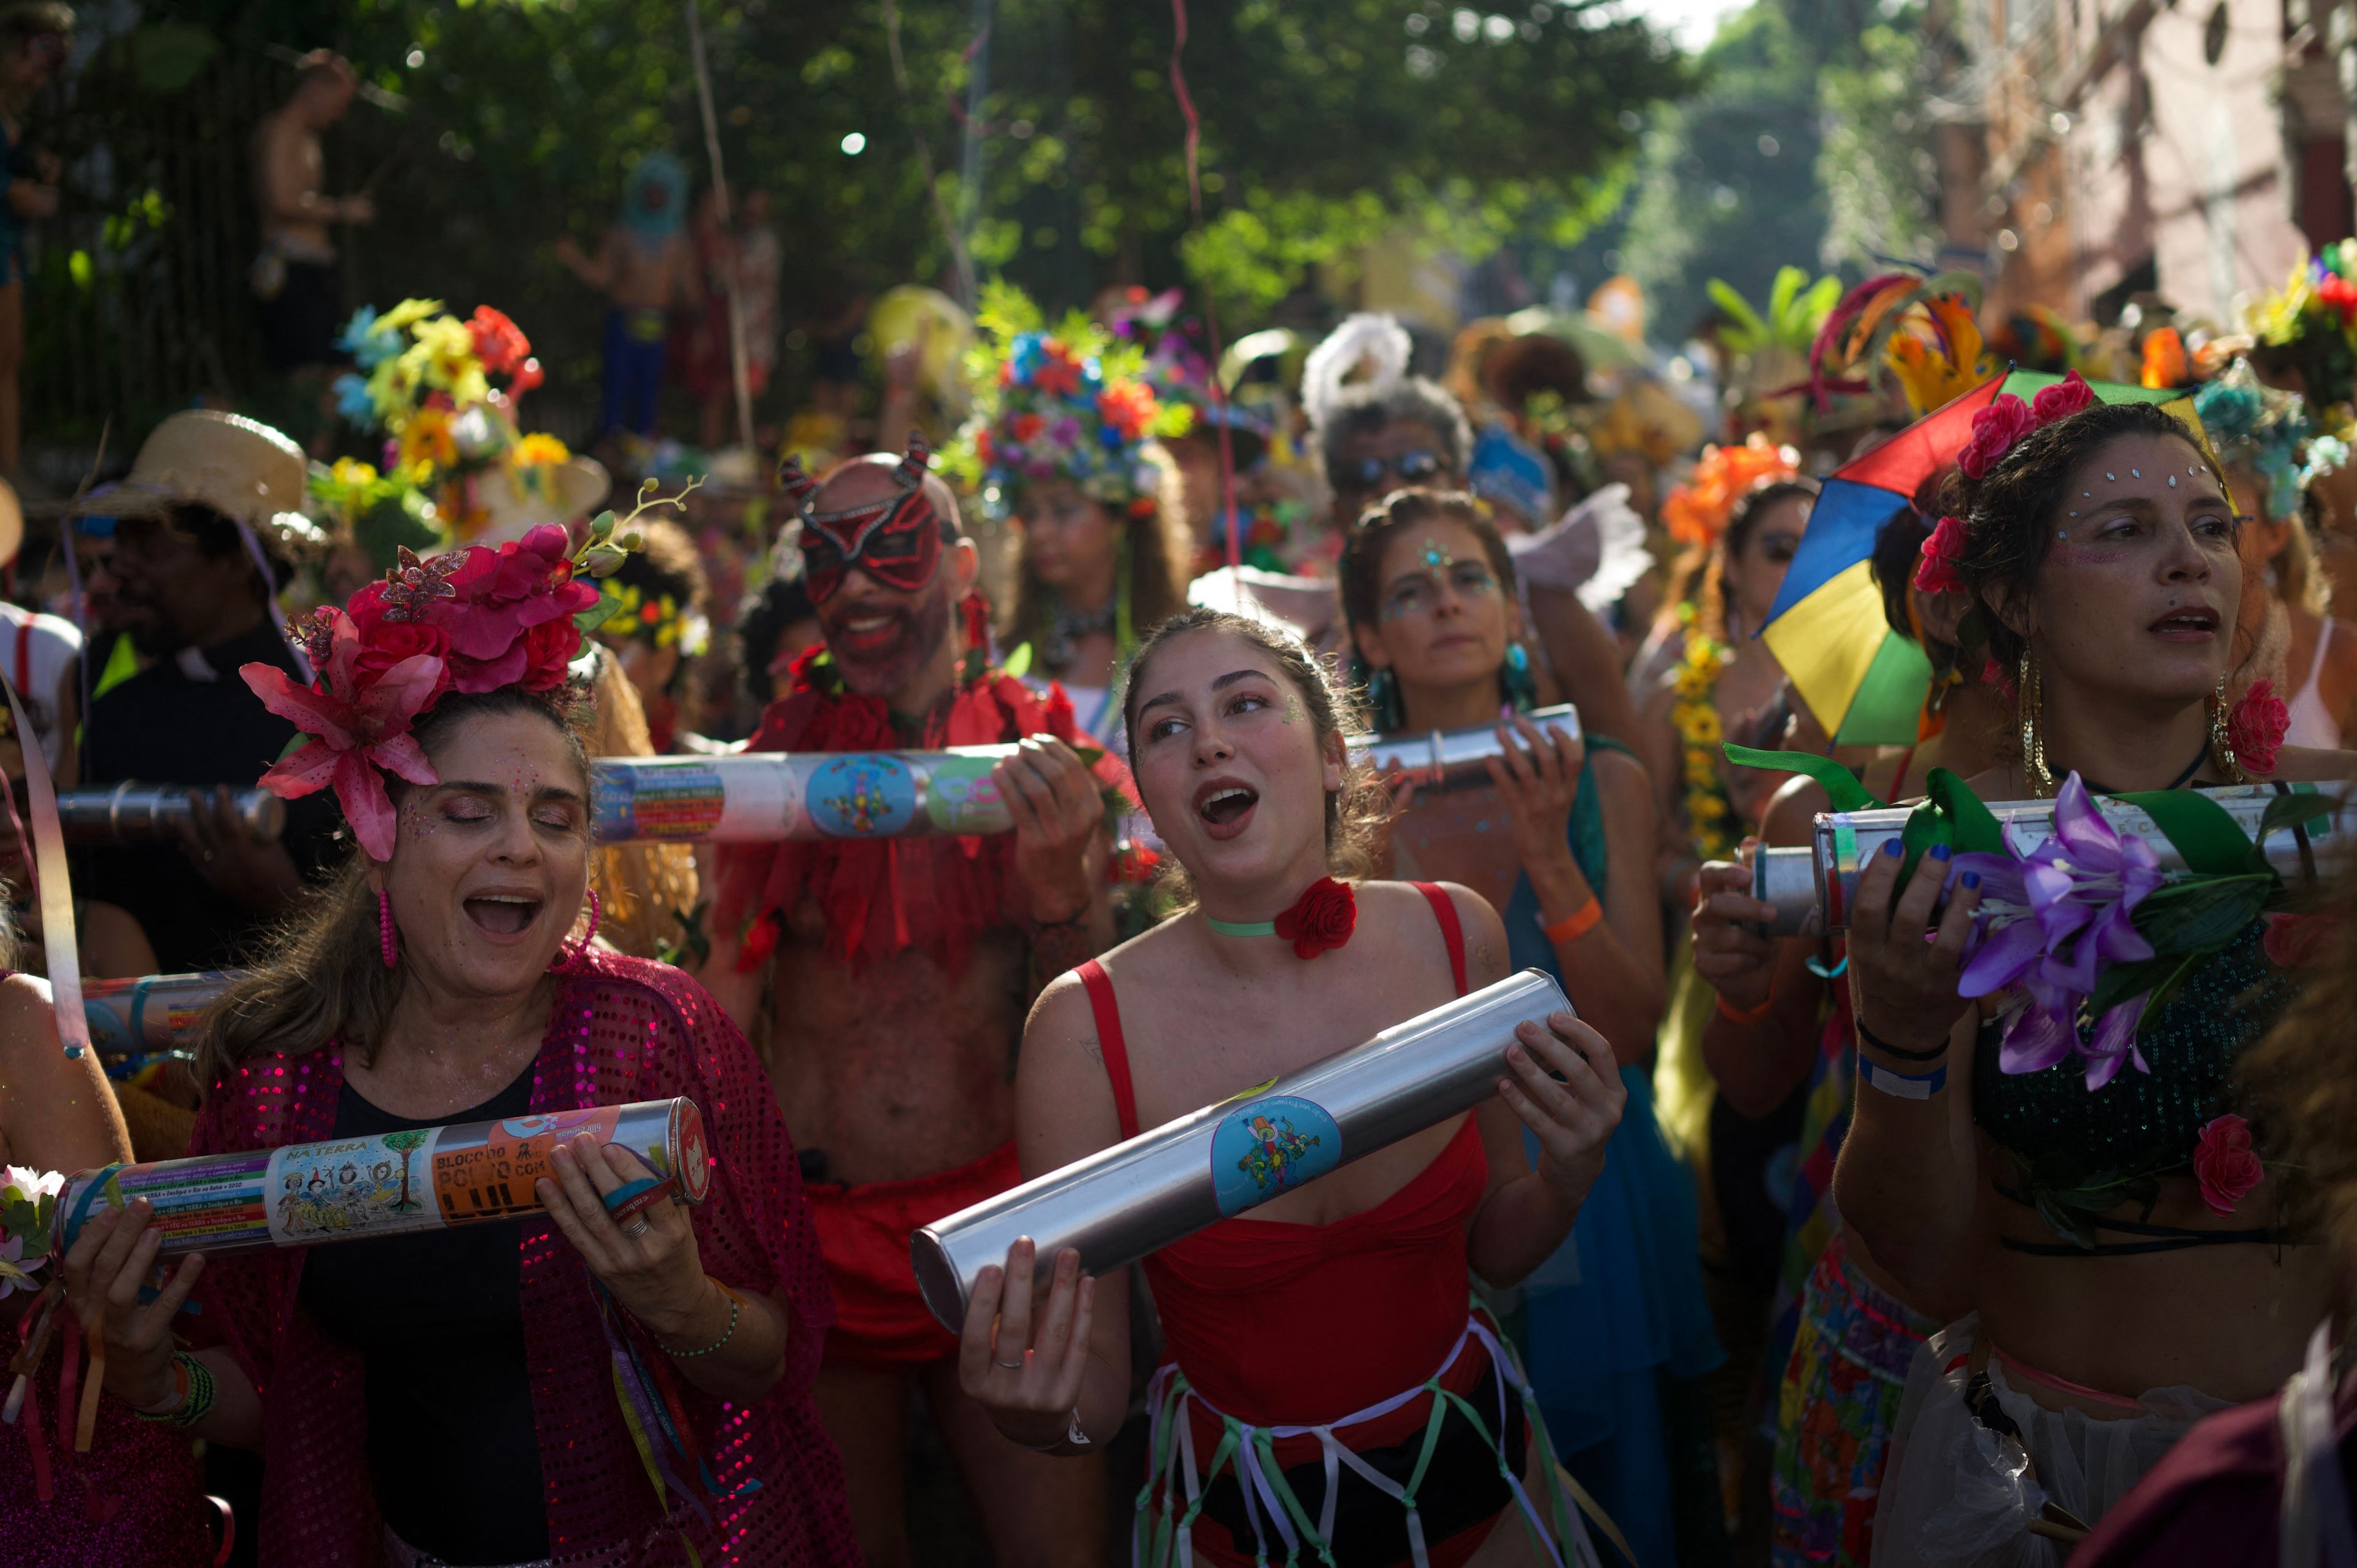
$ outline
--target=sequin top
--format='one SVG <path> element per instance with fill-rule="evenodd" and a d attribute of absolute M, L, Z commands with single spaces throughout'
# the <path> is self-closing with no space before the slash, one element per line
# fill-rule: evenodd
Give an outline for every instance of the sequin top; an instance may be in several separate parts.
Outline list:
<path fill-rule="evenodd" d="M 557 1561 L 621 1565 L 745 1563 L 812 1567 L 858 1563 L 838 1456 L 821 1427 L 810 1392 L 833 1312 L 791 1142 L 759 1059 L 717 1005 L 691 978 L 665 965 L 599 950 L 562 978 L 543 1047 L 531 1069 L 535 1113 L 687 1095 L 699 1103 L 714 1158 L 711 1198 L 691 1211 L 703 1269 L 738 1290 L 777 1294 L 791 1310 L 785 1375 L 754 1404 L 728 1404 L 679 1380 L 682 1406 L 721 1492 L 708 1520 L 674 1497 L 665 1516 L 625 1424 L 587 1269 L 551 1219 L 532 1216 L 521 1224 L 522 1300 L 550 1552 Z M 227 1341 L 263 1393 L 265 1465 L 258 1542 L 262 1567 L 376 1562 L 380 1531 L 366 1461 L 362 1357 L 320 1332 L 298 1302 L 304 1250 L 221 1259 L 199 1284 L 200 1320 Z M 330 1136 L 344 1078 L 333 1045 L 306 1053 L 253 1057 L 216 1083 L 195 1129 L 191 1154 L 277 1146 Z"/>
<path fill-rule="evenodd" d="M 2264 1035 L 2297 993 L 2297 983 L 2264 956 L 2264 923 L 2255 921 L 2238 940 L 2192 975 L 2137 1042 L 2149 1072 L 2127 1065 L 2100 1090 L 2086 1090 L 2083 1061 L 2074 1057 L 2031 1074 L 2006 1074 L 1999 1066 L 1999 1028 L 1994 1021 L 1982 1025 L 1973 1070 L 1974 1118 L 2000 1145 L 2040 1169 L 2047 1186 L 2068 1187 L 2095 1175 L 2119 1177 L 2180 1170 L 2189 1166 L 2203 1124 L 2230 1109 L 2232 1068 L 2243 1049 Z"/>

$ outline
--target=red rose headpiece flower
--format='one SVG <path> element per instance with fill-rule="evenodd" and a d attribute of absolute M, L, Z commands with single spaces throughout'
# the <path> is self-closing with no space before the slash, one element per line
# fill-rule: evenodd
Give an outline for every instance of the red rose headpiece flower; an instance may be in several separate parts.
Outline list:
<path fill-rule="evenodd" d="M 1925 540 L 1911 580 L 1913 586 L 1928 594 L 1963 592 L 1966 585 L 1955 567 L 1964 554 L 1967 540 L 1966 526 L 1961 518 L 1943 515 L 1931 535 Z"/>
<path fill-rule="evenodd" d="M 290 800 L 332 786 L 361 848 L 380 863 L 392 857 L 397 823 L 383 775 L 390 773 L 423 786 L 439 781 L 411 730 L 447 692 L 479 693 L 513 686 L 542 693 L 560 686 L 583 639 L 576 618 L 600 603 L 597 588 L 576 580 L 571 541 L 564 528 L 544 525 L 497 549 L 477 546 L 424 562 L 405 550 L 386 580 L 365 586 L 343 609 L 323 608 L 292 628 L 318 672 L 309 688 L 297 686 L 274 665 L 250 662 L 240 673 L 266 707 L 295 723 L 309 739 L 262 776 L 262 786 Z"/>
<path fill-rule="evenodd" d="M 2225 723 L 2227 740 L 2238 763 L 2247 771 L 2256 774 L 2273 773 L 2290 723 L 2287 706 L 2276 693 L 2272 679 L 2263 678 L 2254 682 L 2229 713 Z"/>

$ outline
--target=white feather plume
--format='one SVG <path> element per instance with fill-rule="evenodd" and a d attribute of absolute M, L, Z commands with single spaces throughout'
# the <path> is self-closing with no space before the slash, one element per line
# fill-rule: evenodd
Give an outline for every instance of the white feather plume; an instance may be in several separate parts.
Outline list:
<path fill-rule="evenodd" d="M 1391 315 L 1361 312 L 1350 315 L 1307 358 L 1302 379 L 1301 401 L 1313 426 L 1323 426 L 1348 378 L 1363 361 L 1372 361 L 1372 372 L 1362 383 L 1384 388 L 1400 380 L 1407 369 L 1413 346 L 1409 332 Z"/>
<path fill-rule="evenodd" d="M 1622 596 L 1653 564 L 1641 517 L 1629 505 L 1626 484 L 1607 485 L 1571 509 L 1548 528 L 1535 534 L 1508 538 L 1519 578 L 1525 584 L 1575 593 L 1587 608 L 1598 615 Z"/>

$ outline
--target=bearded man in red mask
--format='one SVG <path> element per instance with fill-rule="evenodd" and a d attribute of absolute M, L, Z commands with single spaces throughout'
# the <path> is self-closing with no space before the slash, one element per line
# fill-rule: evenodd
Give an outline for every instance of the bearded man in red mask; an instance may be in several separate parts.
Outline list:
<path fill-rule="evenodd" d="M 1059 688 L 1043 697 L 987 665 L 986 610 L 974 590 L 978 556 L 920 436 L 905 455 L 858 457 L 813 486 L 791 461 L 783 478 L 799 514 L 801 563 L 824 639 L 794 662 L 790 693 L 770 705 L 751 750 L 873 751 L 1021 742 L 991 775 L 1017 822 L 1014 832 L 979 838 L 876 836 L 726 848 L 707 984 L 766 1050 L 774 1089 L 798 1146 L 837 1311 L 815 1392 L 822 1416 L 843 1455 L 860 1547 L 876 1568 L 909 1563 L 901 1474 L 909 1380 L 915 1380 L 969 1486 L 1001 1564 L 1097 1564 L 1105 1557 L 1102 1468 L 1028 1453 L 1010 1444 L 958 1387 L 955 1340 L 923 1306 L 909 1261 L 912 1230 L 1018 1184 L 1012 1069 L 1029 1001 L 1050 980 L 1111 944 L 1103 779 L 1075 753 L 1073 708 Z"/>

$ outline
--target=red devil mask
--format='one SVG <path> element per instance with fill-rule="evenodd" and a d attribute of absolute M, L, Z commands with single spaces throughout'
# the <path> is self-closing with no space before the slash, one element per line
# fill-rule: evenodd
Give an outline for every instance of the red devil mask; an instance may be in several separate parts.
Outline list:
<path fill-rule="evenodd" d="M 816 510 L 820 486 L 807 477 L 795 457 L 788 456 L 780 467 L 780 479 L 790 502 L 797 506 L 801 521 L 799 536 L 808 589 L 813 604 L 823 604 L 839 590 L 847 573 L 855 566 L 890 589 L 917 592 L 931 582 L 939 565 L 945 526 L 923 484 L 931 455 L 922 435 L 912 430 L 905 456 L 894 472 L 895 493 L 865 505 L 832 511 Z"/>

